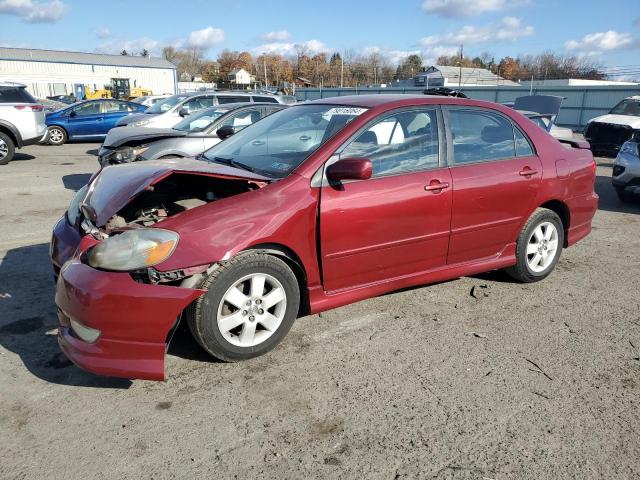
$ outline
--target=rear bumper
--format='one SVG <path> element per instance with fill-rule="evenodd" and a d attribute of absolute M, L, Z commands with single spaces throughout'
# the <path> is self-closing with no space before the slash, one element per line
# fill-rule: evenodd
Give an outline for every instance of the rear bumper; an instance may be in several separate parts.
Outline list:
<path fill-rule="evenodd" d="M 570 228 L 568 229 L 566 241 L 568 247 L 573 245 L 588 235 L 592 229 L 592 220 L 598 207 L 599 196 L 595 193 L 577 197 L 575 197 L 567 201 L 571 216 Z"/>
<path fill-rule="evenodd" d="M 88 237 L 81 238 L 77 230 L 62 217 L 55 226 L 52 239 L 50 253 L 57 279 L 55 301 L 58 308 L 60 347 L 67 357 L 81 368 L 97 374 L 134 379 L 163 380 L 167 337 L 182 311 L 205 291 L 200 290 L 161 285 L 145 284 L 134 281 L 128 273 L 110 272 L 95 269 L 81 262 L 78 257 L 96 241 Z M 101 331 L 100 335 L 94 343 L 85 342 L 74 333 L 71 327 L 71 319 L 87 327 Z"/>

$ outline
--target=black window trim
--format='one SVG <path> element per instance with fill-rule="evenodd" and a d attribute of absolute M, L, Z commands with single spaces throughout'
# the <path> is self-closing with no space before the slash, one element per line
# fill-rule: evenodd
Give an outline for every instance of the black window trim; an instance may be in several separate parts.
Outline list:
<path fill-rule="evenodd" d="M 461 167 L 469 165 L 476 165 L 485 163 L 506 161 L 510 160 L 537 157 L 537 152 L 533 143 L 529 137 L 516 122 L 506 115 L 499 111 L 490 108 L 464 105 L 442 105 L 442 111 L 445 125 L 445 129 L 447 150 L 447 165 L 451 168 Z M 469 162 L 456 164 L 454 159 L 453 138 L 451 131 L 449 113 L 453 110 L 474 111 L 484 113 L 490 113 L 501 117 L 506 121 L 511 124 L 514 147 L 514 156 L 487 160 L 480 160 L 473 162 Z M 527 156 L 518 156 L 515 141 L 515 131 L 516 127 L 520 131 L 529 144 L 533 153 Z"/>
<path fill-rule="evenodd" d="M 373 177 L 366 181 L 374 181 L 378 179 L 431 171 L 447 167 L 446 160 L 446 146 L 444 141 L 445 135 L 441 105 L 437 104 L 425 104 L 400 107 L 386 111 L 376 116 L 359 129 L 340 145 L 323 165 L 319 170 L 323 170 L 321 186 L 329 186 L 329 183 L 324 172 L 325 168 L 339 160 L 341 154 L 358 136 L 366 131 L 372 126 L 382 121 L 386 118 L 396 115 L 400 112 L 406 112 L 416 110 L 431 110 L 436 112 L 438 143 L 438 167 L 424 168 L 380 175 Z M 312 186 L 319 186 L 317 180 L 318 171 L 313 177 L 312 182 Z M 362 180 L 349 180 L 344 183 L 358 182 Z"/>

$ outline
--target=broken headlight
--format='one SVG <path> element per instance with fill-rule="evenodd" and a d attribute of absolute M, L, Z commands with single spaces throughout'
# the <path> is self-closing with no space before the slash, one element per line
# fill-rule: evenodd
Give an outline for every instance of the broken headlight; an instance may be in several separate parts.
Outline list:
<path fill-rule="evenodd" d="M 114 151 L 108 158 L 109 163 L 112 164 L 128 163 L 136 160 L 138 156 L 145 152 L 149 147 L 149 145 L 142 145 L 134 147 L 127 147 Z"/>
<path fill-rule="evenodd" d="M 179 237 L 177 233 L 167 230 L 155 228 L 141 228 L 127 231 L 108 238 L 89 250 L 87 258 L 90 266 L 106 270 L 125 271 L 131 271 L 159 264 L 171 256 L 178 242 Z"/>
<path fill-rule="evenodd" d="M 67 210 L 66 214 L 68 221 L 71 225 L 76 225 L 78 218 L 80 214 L 80 206 L 86 194 L 88 189 L 88 185 L 84 185 L 76 194 L 72 200 Z"/>

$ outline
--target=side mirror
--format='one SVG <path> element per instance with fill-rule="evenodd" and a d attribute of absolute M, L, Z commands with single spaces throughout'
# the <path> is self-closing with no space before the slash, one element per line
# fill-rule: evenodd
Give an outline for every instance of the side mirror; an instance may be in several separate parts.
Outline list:
<path fill-rule="evenodd" d="M 77 115 L 76 111 L 72 110 L 69 114 L 69 117 L 76 117 Z"/>
<path fill-rule="evenodd" d="M 327 167 L 326 173 L 327 177 L 330 182 L 338 182 L 344 180 L 366 180 L 371 178 L 372 174 L 372 164 L 370 160 L 365 158 L 346 158 L 338 161 Z"/>
<path fill-rule="evenodd" d="M 217 129 L 216 134 L 220 140 L 223 140 L 231 136 L 235 133 L 233 127 L 229 125 L 225 125 L 227 126 L 222 126 L 221 128 Z"/>
<path fill-rule="evenodd" d="M 179 114 L 181 117 L 185 117 L 189 115 L 190 113 L 188 109 L 183 107 L 179 110 Z"/>

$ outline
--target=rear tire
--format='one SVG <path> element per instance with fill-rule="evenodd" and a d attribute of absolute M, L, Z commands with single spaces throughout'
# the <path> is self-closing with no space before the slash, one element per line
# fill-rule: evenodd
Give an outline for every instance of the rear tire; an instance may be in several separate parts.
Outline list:
<path fill-rule="evenodd" d="M 506 273 L 520 282 L 527 283 L 539 281 L 547 277 L 554 269 L 560 257 L 564 242 L 564 227 L 559 216 L 551 210 L 543 208 L 538 208 L 527 221 L 519 235 L 516 245 L 516 265 L 505 269 Z"/>
<path fill-rule="evenodd" d="M 64 145 L 67 141 L 68 137 L 67 133 L 64 128 L 57 126 L 52 126 L 48 128 L 47 142 L 51 145 L 56 146 Z"/>
<path fill-rule="evenodd" d="M 299 286 L 295 275 L 285 262 L 271 255 L 254 252 L 246 252 L 220 264 L 204 281 L 200 287 L 207 290 L 192 306 L 187 313 L 188 324 L 192 334 L 196 340 L 209 354 L 224 361 L 233 362 L 257 357 L 273 349 L 287 334 L 297 316 L 300 302 Z"/>
<path fill-rule="evenodd" d="M 634 200 L 634 196 L 630 192 L 626 191 L 624 187 L 614 187 L 619 200 L 625 203 L 631 202 Z"/>
<path fill-rule="evenodd" d="M 0 165 L 5 165 L 9 163 L 13 158 L 15 154 L 15 145 L 13 141 L 9 136 L 4 133 L 0 132 Z"/>

